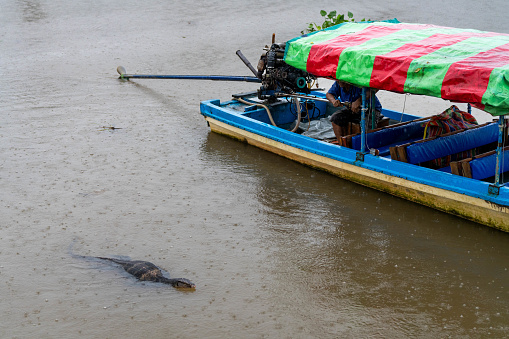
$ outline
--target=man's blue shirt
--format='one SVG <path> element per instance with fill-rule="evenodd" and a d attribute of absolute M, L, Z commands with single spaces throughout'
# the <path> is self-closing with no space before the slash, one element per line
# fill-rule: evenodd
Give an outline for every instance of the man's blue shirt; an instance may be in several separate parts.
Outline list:
<path fill-rule="evenodd" d="M 360 98 L 362 94 L 361 88 L 351 85 L 349 91 L 345 91 L 345 89 L 340 86 L 336 80 L 330 89 L 329 89 L 328 93 L 332 94 L 336 99 L 339 99 L 344 102 L 353 102 Z M 382 111 L 382 106 L 375 94 L 375 99 L 376 101 L 375 106 L 375 110 Z"/>

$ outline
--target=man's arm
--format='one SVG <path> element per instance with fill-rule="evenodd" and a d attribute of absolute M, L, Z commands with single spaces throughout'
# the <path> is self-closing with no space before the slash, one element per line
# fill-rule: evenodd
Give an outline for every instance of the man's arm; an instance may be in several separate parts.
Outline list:
<path fill-rule="evenodd" d="M 329 93 L 326 93 L 326 98 L 332 103 L 334 107 L 337 107 L 342 106 L 341 101 L 335 98 L 333 94 Z"/>
<path fill-rule="evenodd" d="M 360 111 L 362 101 L 361 98 L 359 98 L 353 102 L 351 106 L 351 110 L 355 113 L 359 113 Z"/>

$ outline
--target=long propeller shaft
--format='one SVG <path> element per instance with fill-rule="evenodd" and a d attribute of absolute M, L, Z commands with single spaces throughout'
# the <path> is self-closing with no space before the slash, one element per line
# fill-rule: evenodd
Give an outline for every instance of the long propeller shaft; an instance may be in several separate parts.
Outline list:
<path fill-rule="evenodd" d="M 260 83 L 261 81 L 259 78 L 250 76 L 234 76 L 212 75 L 155 75 L 133 74 L 126 74 L 126 69 L 122 66 L 117 67 L 117 71 L 120 75 L 119 79 L 173 79 L 196 80 L 203 80 L 226 81 L 234 81 L 251 82 Z"/>

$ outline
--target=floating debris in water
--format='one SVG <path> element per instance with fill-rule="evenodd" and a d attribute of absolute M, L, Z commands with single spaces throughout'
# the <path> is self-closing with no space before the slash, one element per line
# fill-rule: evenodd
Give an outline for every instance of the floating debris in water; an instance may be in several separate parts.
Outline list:
<path fill-rule="evenodd" d="M 103 126 L 98 130 L 102 131 L 111 130 L 116 130 L 121 129 L 123 128 L 119 128 L 112 126 Z"/>

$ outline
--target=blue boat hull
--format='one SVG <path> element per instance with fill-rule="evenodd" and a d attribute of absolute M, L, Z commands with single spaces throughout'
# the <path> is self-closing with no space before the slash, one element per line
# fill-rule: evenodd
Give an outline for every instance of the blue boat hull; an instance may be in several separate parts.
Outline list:
<path fill-rule="evenodd" d="M 340 177 L 372 188 L 492 227 L 509 232 L 509 187 L 505 186 L 500 187 L 498 195 L 489 194 L 490 183 L 472 179 L 370 154 L 365 154 L 363 160 L 358 159 L 358 151 L 301 135 L 282 128 L 271 125 L 265 109 L 257 106 L 242 105 L 235 100 L 222 103 L 218 100 L 201 101 L 200 108 L 212 131 L 231 137 L 312 167 L 323 170 Z M 287 124 L 293 117 L 287 112 L 290 104 L 280 103 L 270 107 L 277 126 Z M 412 120 L 418 117 L 384 109 L 384 115 L 404 121 Z M 322 113 L 326 111 L 326 103 L 317 102 L 313 103 Z M 314 93 L 319 96 L 324 94 Z"/>

